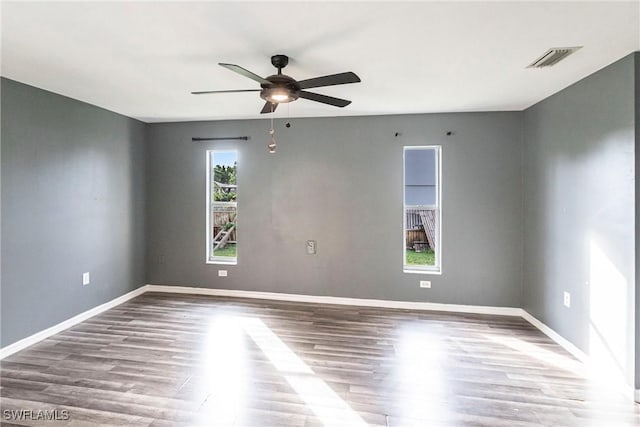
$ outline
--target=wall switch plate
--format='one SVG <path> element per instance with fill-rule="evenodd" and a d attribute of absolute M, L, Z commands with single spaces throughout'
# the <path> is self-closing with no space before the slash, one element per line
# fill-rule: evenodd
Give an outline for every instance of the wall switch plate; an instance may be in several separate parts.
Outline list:
<path fill-rule="evenodd" d="M 227 277 L 227 270 L 218 270 L 218 276 L 221 277 Z"/>
<path fill-rule="evenodd" d="M 571 298 L 570 293 L 565 291 L 564 294 L 564 298 L 563 302 L 565 307 L 570 308 L 571 304 Z"/>
<path fill-rule="evenodd" d="M 315 240 L 308 240 L 306 243 L 306 252 L 311 255 L 316 254 L 317 250 L 317 244 Z"/>
<path fill-rule="evenodd" d="M 85 286 L 89 284 L 90 284 L 90 273 L 88 272 L 86 272 L 82 274 L 82 285 Z"/>
<path fill-rule="evenodd" d="M 419 284 L 420 284 L 420 288 L 431 288 L 431 283 L 432 282 L 428 281 L 421 280 Z"/>

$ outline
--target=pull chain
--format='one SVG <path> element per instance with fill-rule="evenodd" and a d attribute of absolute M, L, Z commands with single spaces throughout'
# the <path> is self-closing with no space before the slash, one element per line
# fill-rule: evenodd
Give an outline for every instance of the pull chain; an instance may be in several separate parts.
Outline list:
<path fill-rule="evenodd" d="M 274 122 L 273 115 L 274 107 L 272 103 L 271 106 L 271 128 L 269 132 L 270 136 L 270 141 L 268 145 L 269 152 L 270 154 L 274 154 L 276 150 L 275 132 L 274 127 L 273 120 Z"/>

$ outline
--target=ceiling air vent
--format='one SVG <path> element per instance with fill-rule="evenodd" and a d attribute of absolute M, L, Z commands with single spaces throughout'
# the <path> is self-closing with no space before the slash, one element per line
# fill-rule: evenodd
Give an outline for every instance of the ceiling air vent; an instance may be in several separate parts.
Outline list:
<path fill-rule="evenodd" d="M 527 68 L 541 68 L 555 65 L 556 64 L 568 56 L 576 51 L 582 47 L 580 46 L 576 47 L 551 48 L 547 51 L 540 57 L 530 64 Z"/>

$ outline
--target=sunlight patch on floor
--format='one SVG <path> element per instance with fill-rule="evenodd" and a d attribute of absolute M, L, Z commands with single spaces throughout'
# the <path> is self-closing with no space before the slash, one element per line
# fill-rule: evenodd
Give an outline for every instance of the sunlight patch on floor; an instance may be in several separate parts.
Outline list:
<path fill-rule="evenodd" d="M 240 318 L 239 320 L 244 330 L 253 340 L 275 367 L 280 371 L 291 386 L 324 425 L 329 426 L 362 427 L 368 426 L 363 419 L 333 390 L 321 379 L 314 374 L 313 370 L 286 345 L 261 319 L 253 318 Z"/>
<path fill-rule="evenodd" d="M 483 334 L 486 339 L 517 351 L 525 355 L 536 359 L 544 363 L 566 371 L 579 377 L 586 377 L 587 371 L 582 363 L 568 356 L 562 355 L 543 348 L 535 344 L 530 343 L 517 338 L 499 335 Z"/>
<path fill-rule="evenodd" d="M 239 411 L 246 406 L 249 391 L 246 385 L 251 383 L 247 353 L 248 351 L 244 332 L 235 317 L 227 315 L 221 315 L 214 318 L 209 326 L 203 361 L 204 365 L 204 387 L 208 395 L 201 408 L 205 417 L 216 425 L 232 425 Z"/>
<path fill-rule="evenodd" d="M 408 419 L 425 420 L 431 420 L 438 423 L 447 424 L 450 414 L 447 405 L 447 383 L 444 373 L 443 358 L 446 353 L 441 337 L 429 331 L 422 328 L 407 327 L 400 331 L 399 339 L 395 345 L 397 372 L 397 396 L 396 403 L 400 409 L 399 413 Z"/>

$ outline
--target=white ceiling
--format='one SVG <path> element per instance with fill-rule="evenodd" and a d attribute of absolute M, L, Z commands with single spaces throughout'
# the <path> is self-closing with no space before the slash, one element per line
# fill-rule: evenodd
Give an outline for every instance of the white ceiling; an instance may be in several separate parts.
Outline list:
<path fill-rule="evenodd" d="M 288 54 L 292 60 L 284 72 L 298 80 L 352 70 L 361 77 L 363 83 L 320 89 L 316 92 L 353 100 L 351 105 L 343 109 L 303 100 L 280 106 L 275 115 L 297 117 L 474 111 L 521 110 L 640 48 L 640 1 L 619 2 L 375 2 L 257 2 L 131 2 L 35 3 L 2 1 L 2 76 L 75 98 L 147 122 L 216 119 L 256 118 L 263 104 L 257 93 L 192 96 L 189 91 L 258 88 L 258 84 L 216 65 L 220 62 L 235 63 L 263 76 L 275 73 L 269 58 L 274 53 Z M 553 68 L 527 70 L 526 66 L 550 47 L 585 46 Z"/>

